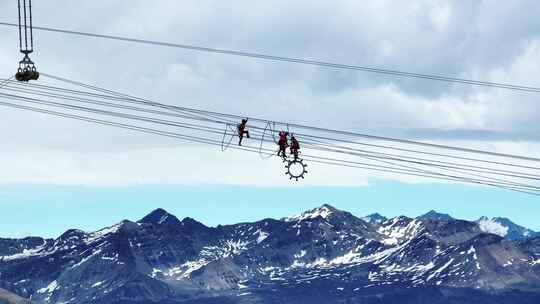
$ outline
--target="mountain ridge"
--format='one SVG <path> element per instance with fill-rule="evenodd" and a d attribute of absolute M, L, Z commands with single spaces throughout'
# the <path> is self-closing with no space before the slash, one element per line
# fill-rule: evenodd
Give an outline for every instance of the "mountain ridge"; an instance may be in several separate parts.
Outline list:
<path fill-rule="evenodd" d="M 141 303 L 145 301 L 157 303 L 271 303 L 275 297 L 290 299 L 287 303 L 307 303 L 308 294 L 319 294 L 312 301 L 338 299 L 352 303 L 363 303 L 376 294 L 381 294 L 390 299 L 396 294 L 404 293 L 412 298 L 425 297 L 444 303 L 448 300 L 443 291 L 463 298 L 465 302 L 470 294 L 483 295 L 486 299 L 497 300 L 498 294 L 506 293 L 521 304 L 528 298 L 540 299 L 540 238 L 533 236 L 514 239 L 487 232 L 479 222 L 459 220 L 433 211 L 416 218 L 401 216 L 381 221 L 382 215 L 375 216 L 379 221 L 368 221 L 326 204 L 281 220 L 268 219 L 247 223 L 210 227 L 188 217 L 181 220 L 162 209 L 157 209 L 135 222 L 126 220 L 93 232 L 71 229 L 55 239 L 36 238 L 13 240 L 0 239 L 0 285 L 25 298 L 31 298 L 41 303 Z M 432 292 L 422 294 L 421 289 L 431 288 Z"/>

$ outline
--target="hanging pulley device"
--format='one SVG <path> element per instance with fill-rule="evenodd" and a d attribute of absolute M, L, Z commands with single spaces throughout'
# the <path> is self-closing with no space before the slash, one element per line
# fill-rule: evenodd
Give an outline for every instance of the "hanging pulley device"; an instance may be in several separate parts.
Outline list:
<path fill-rule="evenodd" d="M 15 76 L 16 80 L 26 82 L 33 80 L 37 80 L 39 77 L 39 73 L 36 68 L 34 63 L 29 56 L 33 51 L 34 45 L 33 36 L 32 13 L 32 0 L 18 0 L 19 42 L 20 48 L 20 52 L 24 55 L 23 59 L 19 63 L 19 67 Z"/>

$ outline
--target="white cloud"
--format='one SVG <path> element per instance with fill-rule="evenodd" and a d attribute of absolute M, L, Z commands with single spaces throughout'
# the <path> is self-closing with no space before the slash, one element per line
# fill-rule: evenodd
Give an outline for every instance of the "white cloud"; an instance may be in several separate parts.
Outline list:
<path fill-rule="evenodd" d="M 63 76 L 167 103 L 225 112 L 398 137 L 413 136 L 417 139 L 511 153 L 540 156 L 538 143 L 540 107 L 535 94 L 453 85 L 422 80 L 402 79 L 366 73 L 334 70 L 148 46 L 36 32 L 36 53 L 32 56 L 42 71 Z M 540 78 L 540 44 L 537 32 L 540 21 L 533 12 L 540 4 L 527 2 L 511 3 L 437 1 L 338 1 L 331 4 L 304 0 L 263 2 L 241 1 L 234 4 L 208 0 L 191 2 L 164 0 L 157 4 L 142 0 L 105 2 L 83 1 L 75 3 L 57 0 L 35 4 L 35 24 L 167 41 L 315 59 L 493 81 L 537 85 Z M 259 185 L 289 184 L 278 160 L 263 161 L 252 155 L 182 144 L 177 141 L 140 135 L 9 110 L 1 110 L 0 119 L 9 128 L 0 144 L 3 170 L 0 174 L 0 182 L 22 182 L 84 184 L 181 183 L 225 183 Z M 311 164 L 305 184 L 365 185 L 371 177 L 420 183 L 422 179 Z M 14 29 L 0 28 L 0 71 L 13 71 L 19 58 Z M 8 20 L 16 20 L 16 11 L 7 3 L 0 3 L 0 11 L 8 12 Z M 493 135 L 489 139 L 479 130 Z"/>
<path fill-rule="evenodd" d="M 490 219 L 489 219 L 484 218 L 479 221 L 479 226 L 481 230 L 487 233 L 495 234 L 504 237 L 507 235 L 508 231 L 508 227 L 506 227 Z"/>

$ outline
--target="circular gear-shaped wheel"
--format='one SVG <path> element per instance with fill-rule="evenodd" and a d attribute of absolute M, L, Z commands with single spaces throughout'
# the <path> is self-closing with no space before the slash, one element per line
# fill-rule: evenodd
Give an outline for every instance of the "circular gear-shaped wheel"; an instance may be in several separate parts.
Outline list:
<path fill-rule="evenodd" d="M 298 159 L 294 160 L 295 159 L 287 161 L 289 162 L 284 166 L 287 170 L 285 174 L 289 176 L 291 180 L 294 179 L 297 181 L 301 178 L 302 179 L 304 179 L 304 175 L 309 172 L 305 169 L 307 168 L 307 164 L 304 163 L 302 159 Z"/>

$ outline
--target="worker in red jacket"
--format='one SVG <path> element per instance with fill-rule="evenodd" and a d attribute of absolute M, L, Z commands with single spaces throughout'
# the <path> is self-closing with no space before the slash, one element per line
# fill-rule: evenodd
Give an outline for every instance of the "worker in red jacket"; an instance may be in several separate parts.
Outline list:
<path fill-rule="evenodd" d="M 288 146 L 288 137 L 289 133 L 284 131 L 280 131 L 282 132 L 279 132 L 279 139 L 278 143 L 279 149 L 277 155 L 283 157 L 283 159 L 286 159 L 286 149 Z"/>
<path fill-rule="evenodd" d="M 300 147 L 298 140 L 296 139 L 294 135 L 292 135 L 291 139 L 290 150 L 290 154 L 294 155 L 294 160 L 297 160 L 298 158 L 299 151 Z"/>

